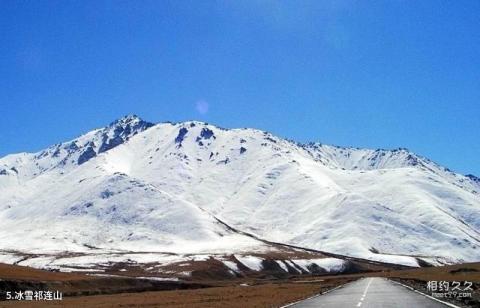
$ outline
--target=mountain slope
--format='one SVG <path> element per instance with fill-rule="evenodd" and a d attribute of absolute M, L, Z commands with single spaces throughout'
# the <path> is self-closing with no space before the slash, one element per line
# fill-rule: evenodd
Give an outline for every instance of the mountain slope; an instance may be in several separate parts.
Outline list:
<path fill-rule="evenodd" d="M 254 129 L 223 129 L 199 122 L 149 124 L 133 115 L 114 122 L 108 127 L 90 132 L 76 139 L 34 154 L 15 154 L 0 159 L 0 249 L 26 251 L 64 250 L 83 251 L 90 247 L 136 251 L 213 252 L 243 251 L 260 249 L 264 244 L 228 230 L 215 219 L 220 219 L 235 228 L 267 240 L 352 256 L 388 262 L 415 265 L 416 260 L 408 256 L 422 256 L 429 262 L 480 261 L 480 187 L 475 177 L 459 175 L 405 149 L 389 151 L 343 148 L 317 144 L 297 144 Z M 17 241 L 30 235 L 30 243 Z"/>

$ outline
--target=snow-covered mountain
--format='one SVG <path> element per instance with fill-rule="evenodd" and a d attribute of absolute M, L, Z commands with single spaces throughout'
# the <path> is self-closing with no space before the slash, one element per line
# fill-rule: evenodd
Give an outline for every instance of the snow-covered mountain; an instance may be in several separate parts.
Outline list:
<path fill-rule="evenodd" d="M 265 243 L 231 229 L 247 232 L 261 239 L 350 256 L 394 263 L 417 265 L 415 256 L 431 262 L 480 261 L 480 183 L 477 177 L 457 174 L 405 149 L 389 150 L 374 150 L 336 147 L 317 143 L 298 144 L 255 129 L 224 129 L 201 122 L 166 123 L 152 124 L 133 116 L 127 116 L 105 127 L 36 153 L 24 153 L 9 155 L 0 159 L 0 250 L 32 253 L 108 251 L 195 253 L 236 253 L 269 249 Z"/>

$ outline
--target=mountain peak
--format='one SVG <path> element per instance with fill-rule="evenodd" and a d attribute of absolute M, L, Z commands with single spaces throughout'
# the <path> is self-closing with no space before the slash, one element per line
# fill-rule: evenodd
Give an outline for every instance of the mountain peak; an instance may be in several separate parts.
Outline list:
<path fill-rule="evenodd" d="M 127 141 L 130 137 L 151 127 L 155 124 L 142 120 L 138 115 L 130 114 L 119 119 L 113 122 L 106 128 L 101 132 L 101 143 L 98 149 L 97 154 L 107 151 Z"/>
<path fill-rule="evenodd" d="M 128 114 L 116 120 L 109 125 L 112 126 L 120 124 L 130 124 L 143 122 L 144 123 L 149 123 L 145 121 L 138 116 L 134 114 Z"/>

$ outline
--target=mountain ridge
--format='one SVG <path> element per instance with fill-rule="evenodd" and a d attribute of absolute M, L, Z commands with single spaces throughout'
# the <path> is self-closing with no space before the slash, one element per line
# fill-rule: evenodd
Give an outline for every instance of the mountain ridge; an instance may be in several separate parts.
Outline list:
<path fill-rule="evenodd" d="M 249 130 L 261 132 L 266 135 L 276 136 L 268 131 L 247 127 L 241 128 L 225 128 L 218 126 L 209 124 L 208 122 L 193 120 L 182 121 L 178 122 L 166 121 L 155 123 L 146 121 L 134 114 L 129 114 L 113 121 L 109 125 L 96 129 L 92 130 L 73 139 L 50 146 L 42 150 L 35 152 L 23 152 L 8 154 L 0 158 L 0 160 L 9 156 L 35 154 L 38 156 L 44 156 L 46 151 L 55 148 L 54 156 L 62 145 L 69 147 L 75 148 L 74 143 L 93 133 L 102 132 L 103 137 L 109 133 L 107 129 L 121 129 L 118 134 L 123 134 L 125 127 L 129 130 L 132 124 L 133 128 L 132 134 L 129 132 L 122 136 L 128 138 L 155 125 L 167 124 L 176 125 L 210 125 L 218 129 L 227 131 L 234 130 Z M 383 155 L 386 153 L 397 153 L 402 152 L 407 154 L 411 164 L 415 166 L 419 160 L 434 164 L 445 169 L 445 171 L 459 174 L 440 164 L 435 162 L 404 147 L 400 147 L 391 149 L 383 148 L 378 148 L 352 147 L 327 144 L 318 141 L 298 142 L 291 139 L 280 137 L 276 138 L 288 141 L 300 147 L 311 150 L 321 147 L 332 148 L 339 152 L 366 151 L 376 153 Z M 122 140 L 115 139 L 115 134 L 112 139 L 108 139 L 100 143 L 98 151 L 94 155 L 107 151 L 116 146 L 126 141 L 122 137 Z M 475 182 L 480 182 L 479 177 L 473 174 L 463 175 Z"/>

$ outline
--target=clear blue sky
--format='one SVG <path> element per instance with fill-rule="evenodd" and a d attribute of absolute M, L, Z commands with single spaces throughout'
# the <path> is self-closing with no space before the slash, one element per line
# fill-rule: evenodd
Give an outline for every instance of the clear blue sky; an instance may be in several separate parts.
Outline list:
<path fill-rule="evenodd" d="M 36 151 L 106 124 L 123 115 L 133 113 L 153 122 L 197 119 L 226 127 L 256 127 L 297 141 L 319 141 L 330 144 L 376 148 L 406 147 L 458 172 L 480 174 L 480 1 L 340 1 L 217 1 L 0 1 L 0 156 L 15 152 Z"/>

